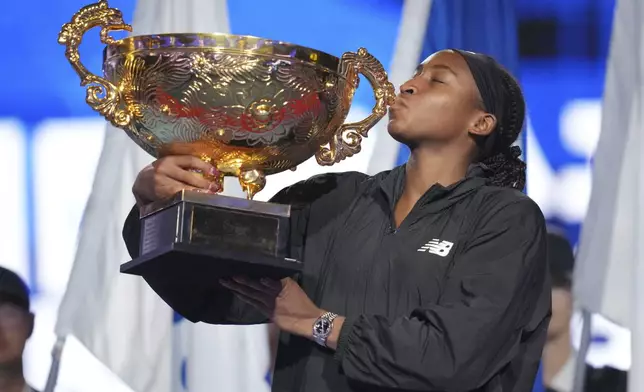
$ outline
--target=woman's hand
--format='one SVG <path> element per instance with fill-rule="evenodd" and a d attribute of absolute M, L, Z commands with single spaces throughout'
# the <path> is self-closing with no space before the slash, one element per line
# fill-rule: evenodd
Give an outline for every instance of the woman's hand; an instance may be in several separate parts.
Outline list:
<path fill-rule="evenodd" d="M 313 303 L 299 285 L 289 277 L 279 281 L 267 279 L 253 280 L 242 277 L 236 277 L 228 280 L 222 280 L 221 284 L 232 291 L 238 298 L 256 308 L 265 315 L 282 330 L 300 336 L 311 337 L 313 324 L 324 312 Z"/>
<path fill-rule="evenodd" d="M 221 183 L 217 181 L 219 174 L 214 166 L 196 157 L 187 155 L 179 155 L 175 156 L 167 156 L 159 159 L 143 169 L 138 175 L 132 189 L 138 206 L 141 207 L 155 201 L 167 198 L 184 189 L 190 189 L 216 193 L 221 190 Z"/>

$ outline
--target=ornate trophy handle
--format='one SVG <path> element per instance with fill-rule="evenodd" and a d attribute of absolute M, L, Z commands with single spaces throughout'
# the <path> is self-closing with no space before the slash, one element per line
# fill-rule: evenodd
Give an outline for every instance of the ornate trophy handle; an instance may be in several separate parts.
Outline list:
<path fill-rule="evenodd" d="M 99 2 L 84 7 L 74 15 L 71 21 L 63 25 L 58 37 L 58 43 L 66 46 L 65 56 L 81 79 L 81 86 L 91 85 L 86 88 L 86 101 L 90 107 L 99 113 L 107 120 L 117 127 L 125 127 L 131 122 L 131 113 L 121 107 L 121 97 L 117 87 L 109 81 L 90 72 L 81 63 L 78 49 L 84 35 L 87 31 L 101 25 L 100 38 L 102 43 L 109 44 L 115 40 L 108 35 L 110 31 L 119 30 L 132 31 L 131 26 L 124 23 L 121 11 L 108 6 L 107 0 L 100 0 Z"/>
<path fill-rule="evenodd" d="M 362 138 L 367 136 L 368 132 L 387 112 L 387 106 L 392 104 L 395 97 L 395 90 L 393 85 L 388 81 L 387 74 L 382 64 L 365 49 L 361 48 L 356 52 L 347 52 L 343 54 L 341 62 L 341 73 L 357 87 L 358 81 L 358 74 L 364 75 L 372 86 L 376 101 L 371 114 L 362 121 L 344 124 L 340 126 L 327 146 L 322 146 L 316 154 L 317 164 L 329 166 L 355 154 L 360 152 Z"/>

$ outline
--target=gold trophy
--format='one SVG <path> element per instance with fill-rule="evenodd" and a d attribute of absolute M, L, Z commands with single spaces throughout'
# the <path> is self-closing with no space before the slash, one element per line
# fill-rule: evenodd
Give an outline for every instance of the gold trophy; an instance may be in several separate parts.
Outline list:
<path fill-rule="evenodd" d="M 117 40 L 108 35 L 113 30 L 132 30 L 123 20 L 121 12 L 102 0 L 82 8 L 60 31 L 58 42 L 66 47 L 65 55 L 86 88 L 86 103 L 113 125 L 124 130 L 134 142 L 154 157 L 179 154 L 196 156 L 216 166 L 222 176 L 236 176 L 248 199 L 184 191 L 167 200 L 150 205 L 141 215 L 141 244 L 139 257 L 121 266 L 121 272 L 143 276 L 153 289 L 180 314 L 193 321 L 205 319 L 197 307 L 187 309 L 178 298 L 187 290 L 201 296 L 216 290 L 218 278 L 238 274 L 278 278 L 301 271 L 301 264 L 288 250 L 290 206 L 251 200 L 264 187 L 267 175 L 293 169 L 314 155 L 319 165 L 332 165 L 359 152 L 362 138 L 386 113 L 396 94 L 381 63 L 364 49 L 345 53 L 339 58 L 314 49 L 258 37 L 213 33 L 166 34 L 135 36 Z M 103 77 L 91 73 L 81 63 L 78 49 L 84 34 L 93 27 L 100 27 L 100 39 L 104 44 Z M 371 114 L 360 122 L 344 124 L 360 75 L 371 83 L 376 101 Z"/>

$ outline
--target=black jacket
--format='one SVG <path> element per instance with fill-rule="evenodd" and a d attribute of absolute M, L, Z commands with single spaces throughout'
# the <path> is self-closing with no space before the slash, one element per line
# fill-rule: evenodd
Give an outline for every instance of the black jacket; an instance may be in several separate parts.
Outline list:
<path fill-rule="evenodd" d="M 292 227 L 293 250 L 304 260 L 304 270 L 299 284 L 320 308 L 346 316 L 336 353 L 325 349 L 306 339 L 281 333 L 272 390 L 282 392 L 406 391 L 451 391 L 530 392 L 538 368 L 549 320 L 551 302 L 546 257 L 546 230 L 543 216 L 537 205 L 525 195 L 512 189 L 487 186 L 482 168 L 474 166 L 463 181 L 446 188 L 436 184 L 419 201 L 397 230 L 393 223 L 393 208 L 402 191 L 405 175 L 403 166 L 371 177 L 358 173 L 329 174 L 315 177 L 287 188 L 276 195 L 272 201 L 293 204 Z M 257 323 L 266 321 L 260 314 L 241 303 L 234 301 L 218 305 L 208 321 L 216 323 Z M 138 220 L 134 209 L 124 228 L 125 241 L 134 257 L 138 251 Z"/>

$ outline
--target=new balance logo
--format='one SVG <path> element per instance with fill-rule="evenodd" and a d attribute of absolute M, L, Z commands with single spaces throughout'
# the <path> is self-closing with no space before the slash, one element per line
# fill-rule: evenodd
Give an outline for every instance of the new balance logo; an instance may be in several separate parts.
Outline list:
<path fill-rule="evenodd" d="M 443 257 L 447 256 L 452 248 L 454 243 L 447 241 L 442 241 L 438 239 L 433 239 L 418 249 L 418 252 L 427 252 Z"/>

